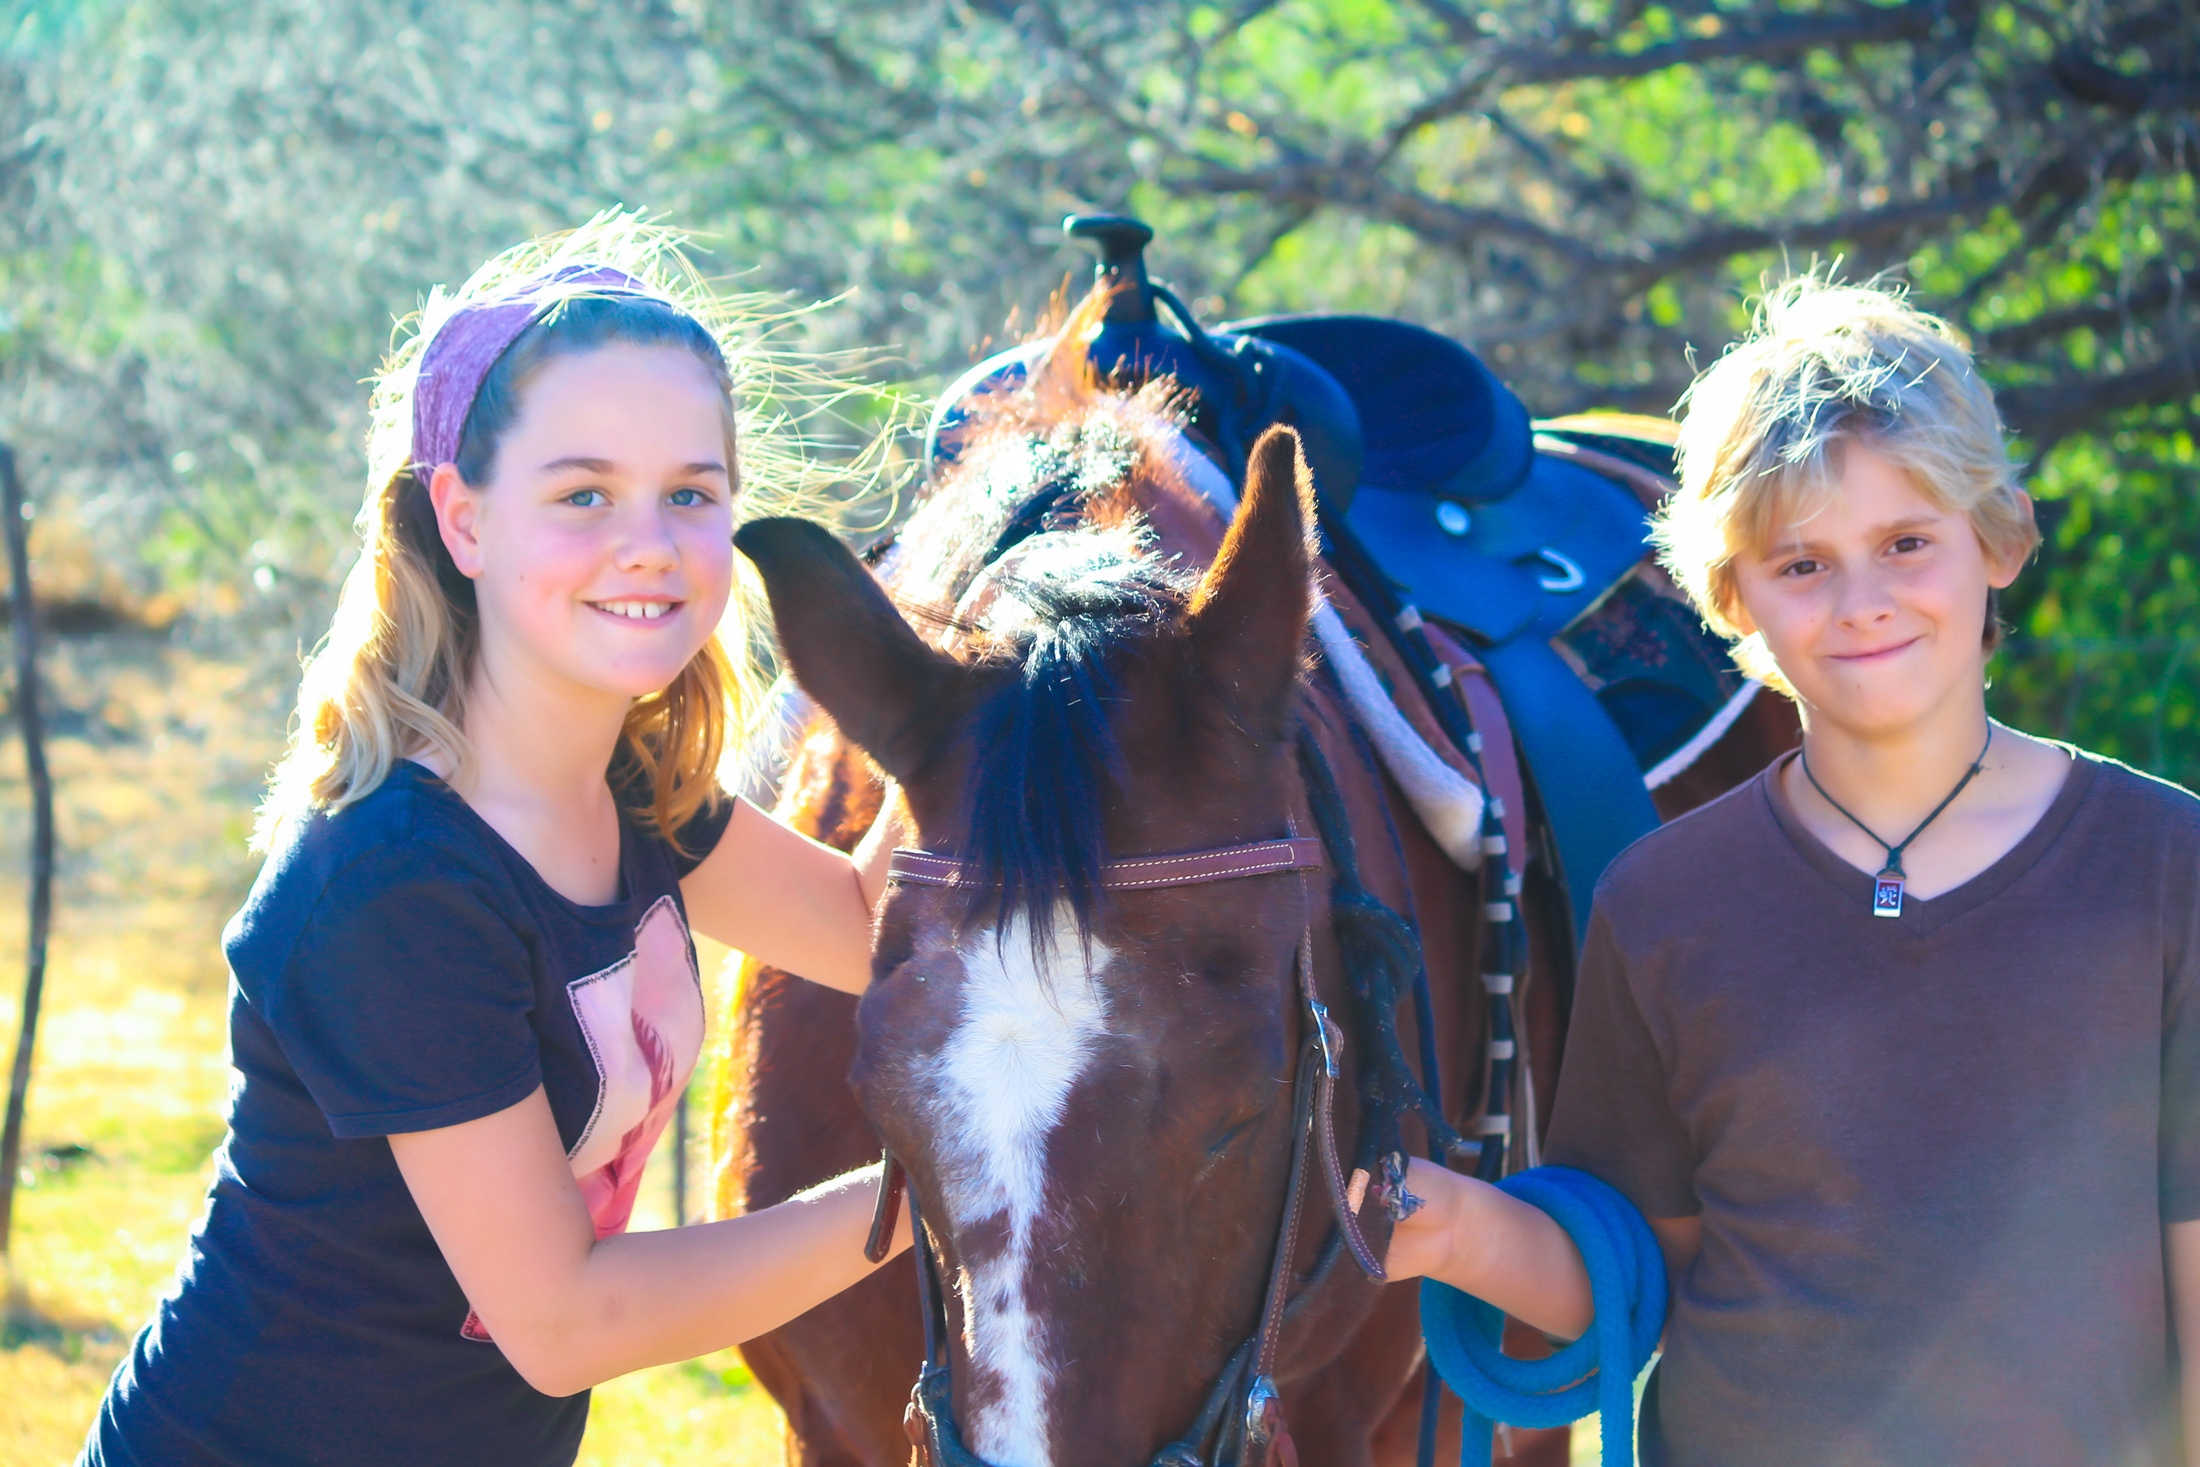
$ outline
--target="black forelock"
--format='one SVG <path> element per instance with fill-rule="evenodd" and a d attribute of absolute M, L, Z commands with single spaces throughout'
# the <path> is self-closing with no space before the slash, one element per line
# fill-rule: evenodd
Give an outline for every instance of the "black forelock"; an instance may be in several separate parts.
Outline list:
<path fill-rule="evenodd" d="M 1003 932 L 1021 914 L 1038 949 L 1050 946 L 1057 900 L 1068 900 L 1081 940 L 1088 940 L 1103 899 L 1104 811 L 1109 794 L 1124 787 L 1127 775 L 1110 720 L 1123 664 L 1137 643 L 1175 624 L 1187 597 L 1184 580 L 1151 559 L 1110 563 L 1102 575 L 1087 568 L 1003 576 L 997 595 L 1027 613 L 997 643 L 990 657 L 1004 673 L 977 710 L 971 726 L 973 765 L 966 798 L 963 858 L 976 880 L 966 920 Z"/>

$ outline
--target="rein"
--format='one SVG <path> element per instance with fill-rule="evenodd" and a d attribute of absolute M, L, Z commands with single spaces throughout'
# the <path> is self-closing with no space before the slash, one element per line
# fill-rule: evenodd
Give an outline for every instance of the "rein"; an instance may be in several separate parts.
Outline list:
<path fill-rule="evenodd" d="M 1332 770 L 1308 731 L 1298 738 L 1299 761 L 1318 837 L 1291 836 L 1178 854 L 1117 859 L 1104 863 L 1101 884 L 1107 890 L 1141 890 L 1298 872 L 1306 913 L 1293 961 L 1297 995 L 1310 1023 L 1293 1080 L 1292 1151 L 1282 1214 L 1256 1328 L 1223 1368 L 1190 1429 L 1153 1458 L 1152 1467 L 1298 1467 L 1295 1445 L 1281 1414 L 1274 1368 L 1284 1323 L 1324 1280 L 1339 1253 L 1347 1250 L 1370 1280 L 1387 1278 L 1357 1217 L 1377 1166 L 1382 1178 L 1373 1190 L 1395 1219 L 1409 1214 L 1420 1202 L 1406 1191 L 1397 1124 L 1404 1112 L 1418 1113 L 1439 1150 L 1472 1155 L 1478 1144 L 1459 1136 L 1411 1072 L 1395 1024 L 1401 985 L 1418 969 L 1418 935 L 1361 885 L 1352 833 Z M 966 1447 L 954 1422 L 947 1321 L 939 1262 L 905 1171 L 889 1152 L 884 1164 L 866 1256 L 878 1263 L 887 1254 L 902 1194 L 909 1193 L 926 1355 L 903 1425 L 926 1467 L 990 1467 Z M 1315 988 L 1311 875 L 1336 859 L 1330 907 L 1351 996 L 1373 1041 L 1362 1078 L 1363 1130 L 1349 1178 L 1340 1159 L 1333 1110 L 1346 1036 Z M 1311 1159 L 1317 1164 L 1336 1226 L 1310 1272 L 1291 1288 Z M 975 874 L 954 855 L 899 848 L 890 855 L 889 878 L 918 885 L 972 888 Z"/>

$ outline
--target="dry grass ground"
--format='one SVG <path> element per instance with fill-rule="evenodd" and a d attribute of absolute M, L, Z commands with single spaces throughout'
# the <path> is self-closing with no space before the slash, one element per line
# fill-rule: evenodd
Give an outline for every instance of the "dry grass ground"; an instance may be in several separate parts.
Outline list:
<path fill-rule="evenodd" d="M 259 667 L 196 656 L 161 639 L 128 636 L 64 641 L 51 649 L 49 672 L 62 859 L 49 979 L 27 1126 L 5 1326 L 0 1328 L 0 1467 L 56 1467 L 73 1459 L 110 1373 L 172 1274 L 209 1179 L 227 1087 L 220 927 L 248 887 L 255 865 L 243 847 L 260 772 L 273 752 L 288 691 L 279 657 Z M 781 1462 L 778 1412 L 730 1353 L 617 1380 L 597 1392 L 582 1461 L 602 1467 L 686 1463 L 758 1467 Z M 20 1016 L 23 866 L 28 804 L 13 738 L 0 747 L 0 1057 L 11 1053 Z M 636 1226 L 664 1226 L 671 1220 L 665 1158 L 657 1160 Z"/>

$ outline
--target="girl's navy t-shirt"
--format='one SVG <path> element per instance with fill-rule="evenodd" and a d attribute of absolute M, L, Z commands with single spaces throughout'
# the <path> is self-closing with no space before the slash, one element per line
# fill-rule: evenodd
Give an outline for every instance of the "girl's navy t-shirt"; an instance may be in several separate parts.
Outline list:
<path fill-rule="evenodd" d="M 413 1201 L 384 1138 L 483 1118 L 543 1087 L 601 1239 L 625 1228 L 649 1153 L 699 1056 L 704 1009 L 678 881 L 722 834 L 731 804 L 680 833 L 688 857 L 622 814 L 622 901 L 596 908 L 568 902 L 434 775 L 404 761 L 375 792 L 339 813 L 292 822 L 224 936 L 231 986 L 232 1095 L 214 1183 L 175 1283 L 117 1371 L 81 1459 L 92 1467 L 185 1467 L 189 1464 L 569 1464 L 578 1454 L 589 1396 L 549 1397 L 528 1386 L 481 1327 Z"/>

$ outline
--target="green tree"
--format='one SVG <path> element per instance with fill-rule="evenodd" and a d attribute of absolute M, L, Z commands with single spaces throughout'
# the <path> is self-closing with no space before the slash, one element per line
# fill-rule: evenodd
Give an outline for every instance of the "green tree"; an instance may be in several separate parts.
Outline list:
<path fill-rule="evenodd" d="M 644 206 L 709 235 L 710 264 L 753 284 L 843 303 L 812 323 L 821 343 L 888 346 L 920 388 L 960 367 L 1081 265 L 1054 226 L 1072 208 L 1128 208 L 1161 228 L 1154 262 L 1210 319 L 1288 309 L 1367 309 L 1427 322 L 1474 345 L 1544 414 L 1603 404 L 1659 412 L 1744 323 L 1746 298 L 1770 272 L 1837 257 L 1851 277 L 1893 269 L 1973 336 L 2000 391 L 2051 529 L 2049 553 L 2009 603 L 2018 627 L 1995 696 L 2012 717 L 2198 779 L 2192 557 L 2194 122 L 2200 107 L 2200 0 L 1679 0 L 1504 0 L 1469 11 L 1448 0 L 790 0 L 530 7 L 512 1 L 190 0 L 13 5 L 0 72 L 0 418 L 145 573 L 278 587 L 247 602 L 317 618 L 355 496 L 361 377 L 425 282 L 455 277 L 496 246 L 617 202 Z"/>
<path fill-rule="evenodd" d="M 9 58 L 28 102 L 22 214 L 1 267 L 15 319 L 5 359 L 11 406 L 45 483 L 63 483 L 92 527 L 138 549 L 146 569 L 175 576 L 255 577 L 263 589 L 303 577 L 304 599 L 321 607 L 357 495 L 365 377 L 428 282 L 461 276 L 490 251 L 528 233 L 572 222 L 633 189 L 659 118 L 680 103 L 683 53 L 663 44 L 669 18 L 578 6 L 552 26 L 531 26 L 519 5 L 486 23 L 464 6 L 213 2 L 181 6 L 92 4 L 35 8 L 21 15 Z"/>
<path fill-rule="evenodd" d="M 872 6 L 809 0 L 744 0 L 711 32 L 730 100 L 698 127 L 699 155 L 725 158 L 771 134 L 842 161 L 890 157 L 897 166 L 852 234 L 827 193 L 803 219 L 744 216 L 756 250 L 782 249 L 864 284 L 870 330 L 915 335 L 924 361 L 982 337 L 1013 301 L 1034 299 L 1063 265 L 1047 216 L 1096 203 L 1138 211 L 1163 228 L 1158 260 L 1211 315 L 1352 307 L 1421 319 L 1474 344 L 1545 414 L 1603 405 L 1661 412 L 1746 320 L 1746 298 L 1771 273 L 1834 258 L 1851 278 L 1894 271 L 1971 335 L 2015 429 L 2050 539 L 2008 608 L 2018 630 L 1997 674 L 2003 715 L 2200 783 L 2200 623 L 2191 445 L 2200 371 L 2194 355 L 2195 121 L 2200 115 L 2200 11 L 2188 0 L 2089 0 L 2058 6 L 1983 0 L 1503 3 L 1466 10 L 1447 0 L 1185 0 L 1129 6 L 1077 0 Z M 846 190 L 846 175 L 810 163 L 808 188 Z"/>

